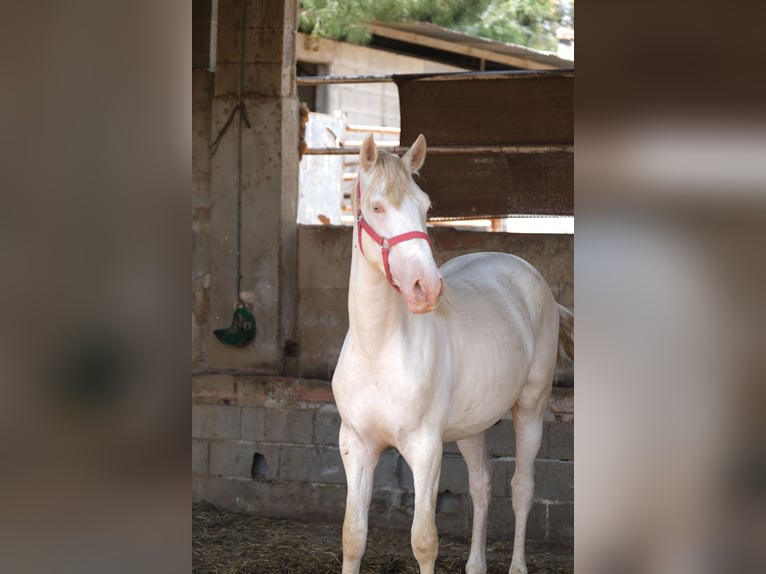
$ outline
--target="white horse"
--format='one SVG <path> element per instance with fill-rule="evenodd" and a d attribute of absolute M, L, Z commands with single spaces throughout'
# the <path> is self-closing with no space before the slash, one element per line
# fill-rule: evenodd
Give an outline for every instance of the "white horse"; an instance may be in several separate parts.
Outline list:
<path fill-rule="evenodd" d="M 422 134 L 402 158 L 377 149 L 371 136 L 364 141 L 360 154 L 361 168 L 353 202 L 356 215 L 348 304 L 350 325 L 333 379 L 333 391 L 342 421 L 339 442 L 348 488 L 343 534 L 343 574 L 358 573 L 366 542 L 374 471 L 383 449 L 393 445 L 408 462 L 414 477 L 415 507 L 410 541 L 422 574 L 433 574 L 438 551 L 435 511 L 444 442 L 455 441 L 467 463 L 473 508 L 472 542 L 466 570 L 467 574 L 486 573 L 486 525 L 491 492 L 491 468 L 483 433 L 511 410 L 516 437 L 516 464 L 511 486 L 516 521 L 511 574 L 526 574 L 525 535 L 527 518 L 533 500 L 534 462 L 541 440 L 543 415 L 549 399 L 560 344 L 573 357 L 573 314 L 557 303 L 541 274 L 526 261 L 504 253 L 481 253 L 456 257 L 437 270 L 426 232 L 426 214 L 431 201 L 411 178 L 424 163 L 427 146 Z"/>

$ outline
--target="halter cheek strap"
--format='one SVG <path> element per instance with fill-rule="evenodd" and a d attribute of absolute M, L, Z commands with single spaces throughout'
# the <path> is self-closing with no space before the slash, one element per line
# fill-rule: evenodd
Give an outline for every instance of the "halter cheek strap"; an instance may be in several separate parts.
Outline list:
<path fill-rule="evenodd" d="M 357 207 L 356 212 L 358 243 L 363 255 L 364 251 L 362 237 L 362 230 L 364 230 L 375 243 L 381 247 L 381 251 L 384 268 L 387 280 L 399 293 L 402 290 L 394 283 L 389 264 L 389 251 L 396 245 L 405 241 L 416 239 L 424 239 L 431 245 L 430 239 L 428 235 L 421 231 L 410 231 L 388 238 L 379 235 L 364 218 L 361 211 L 361 188 L 359 179 L 357 179 L 356 192 L 356 203 Z"/>

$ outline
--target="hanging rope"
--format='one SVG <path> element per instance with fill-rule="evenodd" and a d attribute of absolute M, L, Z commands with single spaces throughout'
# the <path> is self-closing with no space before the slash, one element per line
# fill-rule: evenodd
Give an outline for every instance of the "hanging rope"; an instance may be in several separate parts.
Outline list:
<path fill-rule="evenodd" d="M 236 299 L 240 305 L 242 304 L 241 297 L 241 216 L 242 191 L 242 126 L 243 120 L 246 121 L 246 116 L 243 102 L 244 74 L 245 44 L 245 34 L 246 12 L 247 0 L 241 0 L 241 7 L 240 53 L 240 71 L 238 95 L 238 107 L 240 111 L 238 129 L 237 174 L 237 216 L 236 239 L 237 267 L 236 292 Z M 250 127 L 249 122 L 247 122 L 248 129 Z"/>
<path fill-rule="evenodd" d="M 240 101 L 231 112 L 226 121 L 214 140 L 211 145 L 211 158 L 216 152 L 219 144 L 223 136 L 229 127 L 236 113 L 241 111 L 241 119 L 249 129 L 251 125 L 247 116 L 246 109 L 243 102 Z"/>
<path fill-rule="evenodd" d="M 236 287 L 235 296 L 236 306 L 231 326 L 227 329 L 220 329 L 213 331 L 217 338 L 223 343 L 235 346 L 245 346 L 255 338 L 255 320 L 250 310 L 251 306 L 241 299 L 241 219 L 242 197 L 242 124 L 251 127 L 243 100 L 244 77 L 245 37 L 246 10 L 247 0 L 241 0 L 240 60 L 240 71 L 238 95 L 238 102 L 232 111 L 211 145 L 211 156 L 215 154 L 222 138 L 232 123 L 234 116 L 238 113 L 237 158 L 237 197 L 236 220 L 236 255 L 237 259 L 236 274 Z"/>

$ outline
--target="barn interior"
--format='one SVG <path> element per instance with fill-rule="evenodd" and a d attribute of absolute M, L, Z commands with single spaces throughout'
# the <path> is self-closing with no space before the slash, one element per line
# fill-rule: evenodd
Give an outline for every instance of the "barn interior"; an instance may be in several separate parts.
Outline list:
<path fill-rule="evenodd" d="M 345 225 L 298 225 L 300 103 L 297 72 L 297 0 L 193 1 L 192 162 L 192 500 L 265 517 L 342 523 L 346 481 L 337 447 L 339 419 L 329 384 L 348 324 L 346 304 L 352 233 Z M 450 218 L 516 214 L 573 215 L 573 69 L 509 69 L 456 76 L 431 74 L 393 78 L 401 104 L 401 143 L 408 146 L 422 131 L 432 148 L 419 182 L 432 197 L 435 217 Z M 573 539 L 573 377 L 571 364 L 558 372 L 537 464 L 537 488 L 528 530 L 529 540 L 571 543 Z M 573 235 L 492 233 L 439 226 L 430 229 L 437 264 L 469 251 L 511 252 L 528 260 L 542 272 L 560 303 L 573 309 Z M 408 529 L 412 519 L 413 483 L 408 466 L 395 450 L 385 452 L 376 474 L 370 525 Z M 490 536 L 510 537 L 513 526 L 509 481 L 514 465 L 513 429 L 509 415 L 487 432 L 495 483 L 490 515 Z M 466 468 L 454 444 L 447 444 L 444 452 L 437 518 L 440 533 L 468 536 L 471 517 Z M 252 331 L 243 346 L 220 338 L 220 331 L 230 329 L 237 307 L 252 314 Z"/>

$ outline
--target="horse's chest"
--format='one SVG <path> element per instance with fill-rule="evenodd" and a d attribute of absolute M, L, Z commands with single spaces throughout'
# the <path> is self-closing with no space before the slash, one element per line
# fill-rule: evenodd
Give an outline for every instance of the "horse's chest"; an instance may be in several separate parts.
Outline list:
<path fill-rule="evenodd" d="M 341 372 L 341 376 L 336 375 L 333 386 L 337 406 L 344 422 L 365 436 L 376 435 L 383 443 L 396 444 L 401 433 L 418 427 L 425 420 L 439 414 L 435 412 L 441 402 L 434 399 L 441 391 L 418 366 L 407 365 L 403 360 L 396 363 L 355 364 Z"/>

